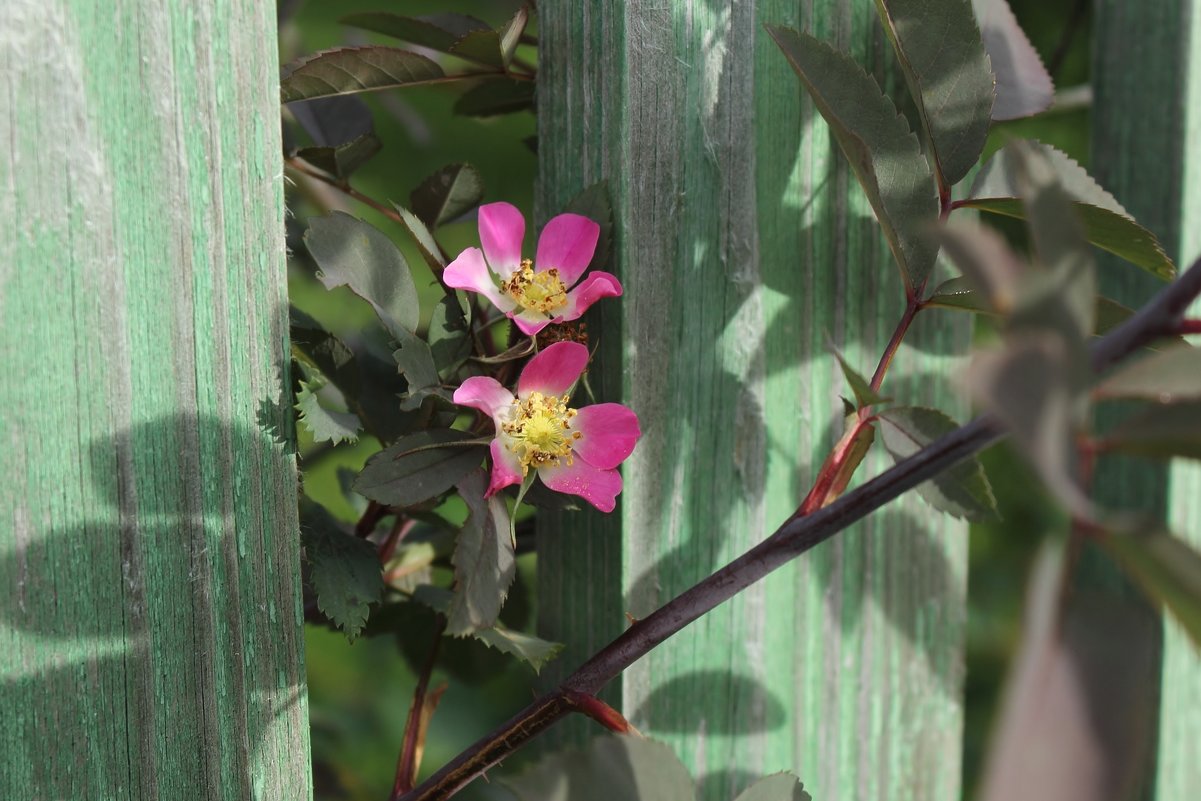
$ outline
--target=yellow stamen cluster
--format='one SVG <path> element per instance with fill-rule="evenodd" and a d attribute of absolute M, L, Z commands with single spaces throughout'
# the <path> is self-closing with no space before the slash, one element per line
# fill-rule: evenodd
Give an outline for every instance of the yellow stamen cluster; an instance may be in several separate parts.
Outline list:
<path fill-rule="evenodd" d="M 572 464 L 572 442 L 581 436 L 580 431 L 571 431 L 570 420 L 578 414 L 576 410 L 567 407 L 567 398 L 533 392 L 525 400 L 514 400 L 508 421 L 502 422 L 501 427 L 506 447 L 517 455 L 521 463 L 523 476 L 527 475 L 530 467 L 557 466 L 564 460 L 568 466 Z"/>
<path fill-rule="evenodd" d="M 502 291 L 526 308 L 549 314 L 565 306 L 567 302 L 567 288 L 560 278 L 558 269 L 554 268 L 535 273 L 532 260 L 524 259 L 517 270 L 501 286 Z"/>

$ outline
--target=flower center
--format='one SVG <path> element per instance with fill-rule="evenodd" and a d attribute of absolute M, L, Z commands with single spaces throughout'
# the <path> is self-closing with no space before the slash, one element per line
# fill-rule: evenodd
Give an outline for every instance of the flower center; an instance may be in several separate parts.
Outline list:
<path fill-rule="evenodd" d="M 571 443 L 581 436 L 579 431 L 571 431 L 570 420 L 578 414 L 575 409 L 567 408 L 567 397 L 548 396 L 535 392 L 523 400 L 515 400 L 510 412 L 509 420 L 501 423 L 505 446 L 517 455 L 521 463 L 523 476 L 527 474 L 530 467 L 556 466 L 564 459 L 568 465 L 572 464 Z"/>
<path fill-rule="evenodd" d="M 524 259 L 517 270 L 501 285 L 501 289 L 525 308 L 549 314 L 567 304 L 566 285 L 559 279 L 559 270 L 555 268 L 535 273 L 532 260 Z"/>

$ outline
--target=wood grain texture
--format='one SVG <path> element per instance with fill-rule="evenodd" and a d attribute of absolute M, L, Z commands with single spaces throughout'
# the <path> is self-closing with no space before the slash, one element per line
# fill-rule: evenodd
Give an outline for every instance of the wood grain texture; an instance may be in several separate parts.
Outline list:
<path fill-rule="evenodd" d="M 7 227 L 0 244 L 0 357 L 8 378 L 0 387 L 0 581 L 7 595 L 0 609 L 0 796 L 17 799 L 307 799 L 311 797 L 300 605 L 295 463 L 255 422 L 261 406 L 274 423 L 284 423 L 287 409 L 269 408 L 280 396 L 287 344 L 275 6 L 248 0 L 122 0 L 11 0 L 0 5 L 0 210 Z"/>
<path fill-rule="evenodd" d="M 539 525 L 541 633 L 570 642 L 558 668 L 565 671 L 624 625 L 624 613 L 641 616 L 760 540 L 795 509 L 837 434 L 842 377 L 825 344 L 827 334 L 861 372 L 870 373 L 904 307 L 900 277 L 860 190 L 788 65 L 761 27 L 766 21 L 802 27 L 848 51 L 878 76 L 893 80 L 891 57 L 870 3 L 853 0 L 652 3 L 540 2 L 540 217 L 545 220 L 581 188 L 606 177 L 613 192 L 618 237 L 614 268 L 626 287 L 621 302 L 605 301 L 590 328 L 603 341 L 593 380 L 601 400 L 624 400 L 641 416 L 644 436 L 625 470 L 626 487 L 615 515 L 566 515 Z M 701 781 L 704 799 L 728 799 L 763 774 L 795 770 L 816 798 L 958 799 L 966 527 L 933 512 L 914 497 L 898 503 L 713 612 L 630 669 L 612 698 L 642 731 L 671 743 Z M 968 339 L 967 319 L 931 314 L 921 316 L 885 387 L 901 401 L 937 405 L 963 420 L 966 413 L 947 381 Z M 888 460 L 873 454 L 861 475 L 876 473 Z"/>
<path fill-rule="evenodd" d="M 1201 70 L 1195 61 L 1201 56 L 1201 11 L 1193 0 L 1169 0 L 1149 4 L 1131 0 L 1100 0 L 1095 8 L 1093 149 L 1092 172 L 1140 222 L 1156 233 L 1178 265 L 1186 265 L 1201 255 L 1201 161 L 1195 147 L 1201 132 Z M 1201 764 L 1196 757 L 1201 734 L 1201 668 L 1196 651 L 1181 628 L 1170 620 L 1165 627 L 1157 752 L 1155 756 L 1154 797 L 1160 801 L 1194 799 L 1201 784 Z M 1165 470 L 1150 470 L 1140 464 L 1137 478 L 1114 482 L 1124 486 L 1123 500 L 1153 504 L 1171 522 L 1173 530 L 1201 547 L 1201 472 L 1196 464 L 1178 461 Z M 1151 288 L 1141 273 L 1111 262 L 1111 276 L 1101 289 L 1129 303 L 1142 303 Z"/>

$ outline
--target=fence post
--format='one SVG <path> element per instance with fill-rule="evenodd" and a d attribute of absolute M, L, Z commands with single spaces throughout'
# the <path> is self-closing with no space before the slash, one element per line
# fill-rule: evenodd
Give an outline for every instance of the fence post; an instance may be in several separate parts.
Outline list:
<path fill-rule="evenodd" d="M 1196 139 L 1201 120 L 1201 72 L 1195 62 L 1201 55 L 1201 11 L 1192 0 L 1168 0 L 1151 4 L 1130 0 L 1103 0 L 1096 5 L 1093 75 L 1094 97 L 1092 171 L 1137 219 L 1157 234 L 1177 263 L 1184 265 L 1201 256 L 1201 160 L 1196 152 Z M 1155 786 L 1157 801 L 1183 801 L 1194 798 L 1201 783 L 1201 763 L 1197 759 L 1197 743 L 1201 735 L 1201 721 L 1195 713 L 1201 704 L 1201 671 L 1196 650 L 1174 621 L 1165 625 Z M 1141 482 L 1132 486 L 1131 475 L 1116 483 L 1167 517 L 1175 532 L 1201 546 L 1201 471 L 1196 463 L 1178 462 L 1156 472 L 1138 465 Z M 1134 270 L 1122 269 L 1111 276 L 1102 275 L 1112 296 L 1131 305 L 1143 302 L 1154 285 Z"/>
<path fill-rule="evenodd" d="M 870 373 L 904 307 L 899 278 L 861 192 L 786 62 L 763 30 L 763 22 L 796 25 L 849 51 L 881 80 L 891 55 L 870 3 L 849 0 L 689 3 L 540 2 L 539 148 L 541 217 L 557 212 L 576 191 L 607 178 L 614 203 L 616 241 L 611 265 L 626 286 L 622 301 L 604 303 L 589 328 L 601 343 L 591 385 L 600 400 L 623 400 L 640 414 L 645 434 L 625 472 L 626 486 L 618 513 L 538 518 L 541 633 L 570 644 L 558 667 L 565 671 L 624 627 L 626 612 L 639 617 L 758 541 L 794 510 L 837 434 L 844 383 L 826 345 L 827 336 L 860 371 Z M 966 528 L 910 497 L 718 609 L 629 670 L 610 696 L 643 732 L 670 742 L 702 780 L 702 798 L 728 800 L 761 774 L 795 770 L 817 798 L 944 800 L 959 798 Z M 941 407 L 967 417 L 947 379 L 967 345 L 969 319 L 930 313 L 921 316 L 885 389 L 900 401 Z M 869 476 L 885 464 L 874 456 L 863 468 Z"/>
<path fill-rule="evenodd" d="M 258 2 L 11 0 L 0 5 L 0 59 L 7 88 L 0 92 L 0 210 L 7 229 L 0 243 L 0 453 L 0 583 L 6 594 L 0 609 L 0 796 L 14 799 L 310 799 L 294 460 L 264 432 L 264 425 L 285 426 L 290 412 L 280 401 L 288 344 L 275 4 Z"/>

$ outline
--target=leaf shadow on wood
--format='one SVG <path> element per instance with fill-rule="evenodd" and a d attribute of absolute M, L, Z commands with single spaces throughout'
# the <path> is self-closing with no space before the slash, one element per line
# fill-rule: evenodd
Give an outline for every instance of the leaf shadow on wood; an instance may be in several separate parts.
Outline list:
<path fill-rule="evenodd" d="M 887 659 L 906 668 L 907 682 L 920 681 L 948 698 L 959 699 L 963 685 L 963 664 L 960 650 L 948 647 L 948 641 L 961 637 L 966 614 L 965 574 L 950 563 L 944 549 L 928 527 L 928 521 L 943 514 L 928 508 L 929 518 L 894 509 L 885 509 L 867 522 L 856 525 L 823 547 L 822 553 L 813 559 L 813 573 L 821 584 L 828 630 L 836 637 L 824 643 L 826 664 L 840 664 L 840 649 L 880 648 L 877 654 L 864 654 L 865 659 Z M 904 644 L 899 651 L 889 653 L 886 639 L 871 631 L 881 621 L 903 636 Z"/>
<path fill-rule="evenodd" d="M 207 417 L 181 415 L 154 420 L 92 441 L 77 457 L 92 485 L 74 489 L 74 507 L 46 511 L 0 558 L 0 575 L 13 579 L 13 602 L 0 605 L 0 624 L 12 631 L 19 660 L 0 690 L 15 699 L 3 708 L 28 710 L 0 739 L 4 754 L 24 756 L 33 786 L 55 797 L 107 797 L 123 794 L 131 783 L 149 792 L 161 781 L 195 780 L 191 786 L 234 785 L 237 797 L 253 797 L 252 779 L 276 781 L 259 746 L 286 736 L 301 750 L 306 725 L 297 709 L 305 695 L 298 596 L 298 537 L 288 514 L 270 501 L 293 477 L 281 450 L 260 430 Z"/>
<path fill-rule="evenodd" d="M 782 703 L 760 680 L 731 671 L 711 670 L 698 670 L 673 677 L 656 686 L 633 716 L 635 720 L 647 717 L 651 707 L 664 716 L 665 722 L 655 726 L 657 731 L 688 733 L 699 731 L 720 735 L 772 731 L 786 724 L 786 715 Z M 696 699 L 706 699 L 704 704 L 698 704 Z"/>

